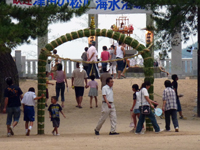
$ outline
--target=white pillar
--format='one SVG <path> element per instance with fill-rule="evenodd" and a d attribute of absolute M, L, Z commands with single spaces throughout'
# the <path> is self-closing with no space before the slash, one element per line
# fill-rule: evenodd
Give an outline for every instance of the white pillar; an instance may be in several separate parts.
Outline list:
<path fill-rule="evenodd" d="M 26 68 L 25 70 L 26 65 L 25 67 L 26 59 L 26 58 L 27 57 L 23 56 L 21 58 L 21 65 L 22 71 L 21 69 L 22 73 L 22 77 L 25 77 L 25 72 Z"/>
<path fill-rule="evenodd" d="M 22 71 L 21 58 L 21 50 L 16 50 L 15 53 L 15 60 L 18 72 L 19 77 L 22 77 Z"/>
<path fill-rule="evenodd" d="M 177 32 L 172 38 L 172 43 L 171 47 L 172 45 L 171 61 L 171 74 L 177 74 L 179 78 L 183 78 L 185 77 L 182 73 L 182 52 L 181 33 L 179 33 Z"/>

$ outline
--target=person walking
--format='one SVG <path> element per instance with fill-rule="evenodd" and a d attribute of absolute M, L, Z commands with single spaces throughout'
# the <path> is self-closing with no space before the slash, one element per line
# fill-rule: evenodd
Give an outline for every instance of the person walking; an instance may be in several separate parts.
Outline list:
<path fill-rule="evenodd" d="M 177 117 L 177 110 L 176 95 L 175 91 L 171 88 L 172 86 L 171 82 L 168 80 L 167 79 L 164 83 L 165 87 L 165 90 L 163 92 L 163 105 L 162 109 L 165 115 L 165 125 L 166 131 L 170 131 L 170 118 L 171 116 L 172 120 L 175 130 L 175 132 L 179 132 L 179 127 Z"/>
<path fill-rule="evenodd" d="M 125 55 L 125 51 L 124 47 L 123 47 L 121 42 L 119 40 L 119 45 L 115 47 L 115 51 L 114 54 L 116 55 L 116 59 L 123 59 Z M 121 74 L 124 68 L 124 60 L 121 60 L 117 61 L 118 76 L 117 80 L 118 79 L 122 78 L 121 77 Z"/>
<path fill-rule="evenodd" d="M 101 111 L 102 113 L 98 123 L 95 129 L 95 134 L 98 135 L 99 135 L 99 132 L 101 128 L 108 116 L 110 117 L 111 126 L 111 130 L 109 134 L 110 135 L 116 135 L 120 134 L 116 132 L 116 126 L 117 122 L 116 122 L 117 120 L 116 111 L 114 103 L 113 93 L 113 89 L 112 89 L 114 81 L 112 81 L 114 80 L 110 77 L 106 79 L 106 84 L 108 85 L 105 85 L 102 89 L 102 94 L 103 98 L 102 105 L 102 111 Z"/>
<path fill-rule="evenodd" d="M 23 99 L 23 93 L 19 87 L 13 84 L 13 81 L 11 77 L 9 77 L 5 80 L 8 86 L 5 90 L 4 92 L 4 96 L 5 98 L 3 112 L 6 113 L 7 113 L 7 123 L 6 121 L 7 129 L 7 136 L 9 137 L 14 134 L 13 130 L 16 125 L 18 124 L 20 116 L 21 111 L 20 108 L 21 104 L 20 99 Z M 14 121 L 13 123 L 12 123 L 12 119 L 13 117 Z M 12 124 L 11 126 L 11 122 Z"/>
<path fill-rule="evenodd" d="M 103 70 L 103 72 L 100 77 L 101 85 L 101 90 L 102 88 L 102 87 L 106 85 L 106 81 L 108 77 L 111 77 L 111 75 L 107 70 L 105 66 L 102 70 Z"/>
<path fill-rule="evenodd" d="M 172 84 L 172 86 L 176 94 L 176 98 L 177 108 L 178 113 L 179 111 L 180 119 L 187 119 L 183 116 L 182 112 L 182 109 L 181 104 L 179 98 L 180 97 L 182 96 L 178 95 L 178 84 L 177 80 L 178 82 L 178 78 L 177 74 L 173 74 L 171 77 L 173 81 Z"/>
<path fill-rule="evenodd" d="M 97 60 L 97 56 L 98 56 L 95 46 L 95 41 L 93 41 L 91 46 L 89 48 L 87 52 L 87 58 L 88 60 L 86 61 L 92 62 L 96 62 Z M 97 64 L 93 63 L 94 64 L 89 64 L 88 66 L 87 75 L 90 76 L 93 74 L 93 70 L 95 73 L 95 78 L 98 79 L 99 79 L 100 75 L 99 74 L 99 70 Z"/>
<path fill-rule="evenodd" d="M 85 52 L 83 52 L 81 57 L 83 61 L 87 61 L 87 55 L 88 47 L 85 47 Z M 86 72 L 88 68 L 88 64 L 87 63 L 83 63 L 83 67 Z"/>
<path fill-rule="evenodd" d="M 110 59 L 110 53 L 107 51 L 107 47 L 105 46 L 102 47 L 103 51 L 102 53 L 101 51 L 101 57 L 102 61 L 106 61 Z M 102 62 L 102 68 L 105 68 L 103 67 L 107 68 L 107 62 Z"/>
<path fill-rule="evenodd" d="M 143 124 L 145 120 L 145 117 L 148 117 L 151 121 L 153 126 L 156 133 L 159 133 L 161 131 L 160 128 L 157 123 L 155 116 L 151 110 L 150 108 L 150 113 L 148 114 L 143 114 L 142 111 L 142 106 L 147 105 L 153 108 L 154 108 L 153 101 L 149 99 L 149 95 L 148 90 L 150 88 L 151 84 L 149 81 L 147 81 L 143 83 L 137 98 L 139 99 L 139 103 L 140 105 L 139 107 L 140 111 L 140 115 L 139 120 L 137 125 L 135 134 L 144 134 L 144 132 L 142 130 Z"/>
<path fill-rule="evenodd" d="M 30 87 L 28 91 L 28 92 L 25 93 L 23 98 L 21 102 L 23 106 L 24 118 L 25 124 L 25 128 L 26 136 L 29 136 L 30 134 L 30 132 L 33 127 L 33 123 L 35 120 L 35 112 L 34 108 L 35 104 L 35 100 L 43 99 L 44 95 L 43 93 L 40 97 L 36 97 L 35 93 L 35 89 L 32 87 Z"/>
<path fill-rule="evenodd" d="M 77 105 L 76 107 L 82 108 L 82 106 L 81 105 L 84 93 L 84 87 L 86 87 L 87 87 L 87 76 L 88 78 L 86 71 L 84 70 L 81 71 L 79 67 L 79 63 L 77 61 L 76 66 L 76 70 L 75 68 L 72 74 L 72 87 L 76 88 L 75 89 L 75 93 L 76 97 Z M 85 82 L 85 86 L 84 85 L 84 80 Z"/>
<path fill-rule="evenodd" d="M 111 62 L 110 65 L 110 74 L 113 75 L 114 79 L 116 78 L 116 72 L 117 74 L 116 69 L 117 62 L 115 61 L 113 62 Z M 114 51 L 115 47 L 114 45 L 111 45 L 111 49 L 109 51 L 110 55 L 110 59 L 112 60 L 116 59 L 116 55 L 114 53 L 115 49 Z"/>
<path fill-rule="evenodd" d="M 56 94 L 57 100 L 58 100 L 60 92 L 61 90 L 61 99 L 62 103 L 61 106 L 64 107 L 64 103 L 65 99 L 64 96 L 65 88 L 65 84 L 66 82 L 66 87 L 68 87 L 68 85 L 66 75 L 64 71 L 62 71 L 62 64 L 58 64 L 56 74 L 55 72 L 56 87 Z"/>

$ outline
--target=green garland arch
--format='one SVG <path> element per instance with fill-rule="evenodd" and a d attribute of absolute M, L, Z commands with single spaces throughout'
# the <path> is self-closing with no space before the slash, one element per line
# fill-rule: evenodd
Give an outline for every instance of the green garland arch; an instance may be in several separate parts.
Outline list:
<path fill-rule="evenodd" d="M 93 36 L 101 36 L 111 38 L 124 43 L 132 47 L 138 51 L 139 52 L 144 52 L 141 54 L 144 60 L 144 67 L 145 81 L 150 81 L 152 85 L 149 90 L 150 99 L 153 99 L 153 88 L 154 78 L 153 73 L 154 75 L 153 64 L 153 59 L 151 56 L 151 54 L 147 48 L 136 40 L 126 35 L 112 30 L 102 29 L 82 29 L 84 30 L 79 30 L 75 32 L 68 33 L 60 37 L 49 43 L 43 48 L 42 47 L 41 52 L 39 56 L 38 65 L 38 95 L 41 95 L 42 93 L 46 94 L 46 65 L 48 54 L 50 54 L 50 50 L 51 51 L 58 46 L 66 42 L 74 40 L 79 38 Z M 38 100 L 38 134 L 44 134 L 44 130 L 45 112 L 45 98 Z M 151 122 L 147 120 L 146 124 L 147 124 L 146 128 L 151 131 L 153 130 L 152 125 L 148 122 Z"/>

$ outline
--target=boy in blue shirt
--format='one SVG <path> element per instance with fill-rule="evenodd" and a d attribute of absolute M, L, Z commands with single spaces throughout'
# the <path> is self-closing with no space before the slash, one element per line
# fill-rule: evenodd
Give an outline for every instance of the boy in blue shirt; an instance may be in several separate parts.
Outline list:
<path fill-rule="evenodd" d="M 53 135 L 58 135 L 56 136 L 60 135 L 58 133 L 58 128 L 60 124 L 60 120 L 59 113 L 60 111 L 61 113 L 64 117 L 65 119 L 66 117 L 63 112 L 62 109 L 62 108 L 57 102 L 57 98 L 56 96 L 52 96 L 51 99 L 51 103 L 52 103 L 49 107 L 48 109 L 49 113 L 49 119 L 50 117 L 53 124 L 54 130 L 52 132 Z"/>

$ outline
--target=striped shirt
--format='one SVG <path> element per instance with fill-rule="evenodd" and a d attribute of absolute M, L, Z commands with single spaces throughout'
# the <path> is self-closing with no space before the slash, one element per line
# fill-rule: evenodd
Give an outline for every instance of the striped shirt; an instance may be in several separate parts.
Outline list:
<path fill-rule="evenodd" d="M 165 110 L 166 111 L 172 109 L 177 109 L 176 97 L 176 93 L 175 92 L 172 88 L 168 87 L 163 91 L 163 101 L 166 101 Z"/>

